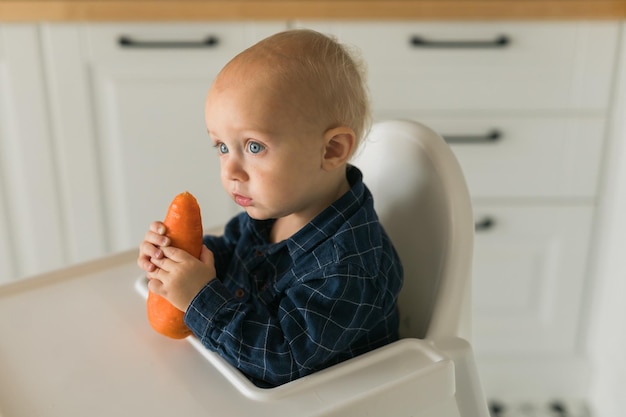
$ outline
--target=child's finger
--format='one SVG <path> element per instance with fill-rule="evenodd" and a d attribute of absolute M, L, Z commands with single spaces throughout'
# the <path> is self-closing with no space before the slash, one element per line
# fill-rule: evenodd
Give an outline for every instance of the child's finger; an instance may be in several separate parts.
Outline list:
<path fill-rule="evenodd" d="M 163 252 L 165 258 L 167 258 L 177 263 L 180 263 L 191 259 L 197 261 L 197 259 L 184 250 L 175 247 L 169 246 L 160 248 Z"/>
<path fill-rule="evenodd" d="M 151 231 L 160 235 L 164 235 L 166 232 L 166 228 L 163 222 L 159 221 L 155 221 L 150 224 L 150 231 Z"/>
<path fill-rule="evenodd" d="M 150 278 L 148 282 L 148 290 L 156 294 L 160 294 L 162 290 L 163 284 L 159 279 L 154 278 Z"/>
<path fill-rule="evenodd" d="M 151 262 L 159 271 L 154 270 L 155 274 L 159 274 L 162 272 L 166 273 L 171 272 L 173 267 L 172 263 L 176 262 L 172 260 L 167 257 L 163 257 L 158 259 L 154 258 L 151 258 Z"/>
<path fill-rule="evenodd" d="M 137 266 L 141 269 L 147 272 L 151 272 L 149 271 L 148 270 L 148 266 L 146 263 L 146 258 L 142 256 L 139 256 L 137 259 Z M 150 263 L 149 260 L 148 263 Z"/>
<path fill-rule="evenodd" d="M 146 234 L 144 238 L 145 242 L 148 242 L 156 246 L 168 246 L 171 242 L 169 237 L 162 235 L 150 230 Z"/>
<path fill-rule="evenodd" d="M 139 254 L 137 260 L 137 265 L 146 272 L 152 272 L 155 268 L 151 261 L 151 258 L 155 258 L 162 257 L 162 251 L 151 244 L 143 241 L 139 248 Z"/>
<path fill-rule="evenodd" d="M 163 257 L 163 253 L 161 248 L 147 241 L 141 243 L 139 249 L 140 253 L 139 258 L 149 260 L 152 258 L 158 259 Z"/>
<path fill-rule="evenodd" d="M 148 273 L 153 272 L 156 268 L 156 266 L 148 259 L 144 257 L 140 257 L 137 261 L 137 265 L 143 270 Z"/>

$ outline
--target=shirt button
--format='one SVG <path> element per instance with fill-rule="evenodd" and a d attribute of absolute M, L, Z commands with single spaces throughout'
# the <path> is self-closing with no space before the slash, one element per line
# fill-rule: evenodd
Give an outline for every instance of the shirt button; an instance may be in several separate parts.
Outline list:
<path fill-rule="evenodd" d="M 235 292 L 235 297 L 238 298 L 243 298 L 245 295 L 245 290 L 242 288 L 238 288 Z"/>

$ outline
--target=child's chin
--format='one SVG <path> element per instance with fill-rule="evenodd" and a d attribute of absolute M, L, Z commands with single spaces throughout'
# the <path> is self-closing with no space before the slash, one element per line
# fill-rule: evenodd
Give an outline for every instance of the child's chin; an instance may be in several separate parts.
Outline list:
<path fill-rule="evenodd" d="M 259 212 L 253 209 L 247 208 L 245 208 L 246 213 L 248 214 L 250 218 L 261 221 L 264 220 L 268 220 L 273 218 L 269 216 Z"/>

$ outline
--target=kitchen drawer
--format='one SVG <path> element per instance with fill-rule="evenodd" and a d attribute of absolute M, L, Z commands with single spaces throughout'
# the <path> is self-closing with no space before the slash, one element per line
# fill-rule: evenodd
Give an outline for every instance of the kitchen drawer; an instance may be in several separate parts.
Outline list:
<path fill-rule="evenodd" d="M 517 206 L 497 205 L 474 205 L 477 227 L 474 253 L 473 286 L 474 339 L 477 352 L 481 354 L 508 353 L 552 353 L 570 350 L 575 347 L 583 289 L 585 284 L 586 262 L 591 230 L 593 207 L 589 205 L 556 206 L 542 205 Z"/>
<path fill-rule="evenodd" d="M 90 23 L 83 28 L 88 43 L 86 44 L 88 59 L 99 64 L 109 63 L 113 65 L 123 64 L 128 65 L 135 63 L 142 67 L 152 62 L 161 64 L 165 61 L 168 66 L 185 65 L 209 65 L 221 67 L 243 49 L 272 34 L 286 29 L 286 24 L 281 22 L 254 23 L 250 22 L 206 22 L 208 23 L 160 24 L 156 23 L 108 24 L 100 24 Z"/>
<path fill-rule="evenodd" d="M 456 22 L 441 23 L 409 22 L 342 22 L 328 23 L 304 22 L 300 25 L 336 35 L 343 42 L 358 46 L 369 67 L 369 79 L 374 107 L 383 110 L 469 110 L 520 110 L 577 109 L 602 110 L 607 108 L 619 26 L 617 22 L 482 22 L 478 23 Z M 413 45 L 417 38 L 426 44 Z M 497 43 L 504 38 L 508 39 L 507 43 Z"/>
<path fill-rule="evenodd" d="M 449 141 L 463 169 L 473 198 L 509 197 L 593 199 L 596 194 L 601 164 L 604 136 L 605 119 L 600 117 L 558 117 L 552 118 L 486 117 L 439 117 L 411 115 L 407 112 L 397 112 L 395 118 L 405 116 L 430 126 Z M 378 114 L 379 119 L 394 118 L 392 114 Z"/>

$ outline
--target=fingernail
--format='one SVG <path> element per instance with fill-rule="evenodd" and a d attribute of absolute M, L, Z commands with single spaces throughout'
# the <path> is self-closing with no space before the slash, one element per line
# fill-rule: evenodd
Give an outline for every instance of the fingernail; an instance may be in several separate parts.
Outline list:
<path fill-rule="evenodd" d="M 165 237 L 162 241 L 162 245 L 160 246 L 168 246 L 169 244 L 169 238 Z"/>
<path fill-rule="evenodd" d="M 165 227 L 162 225 L 160 225 L 157 230 L 158 233 L 162 235 L 165 233 Z"/>

